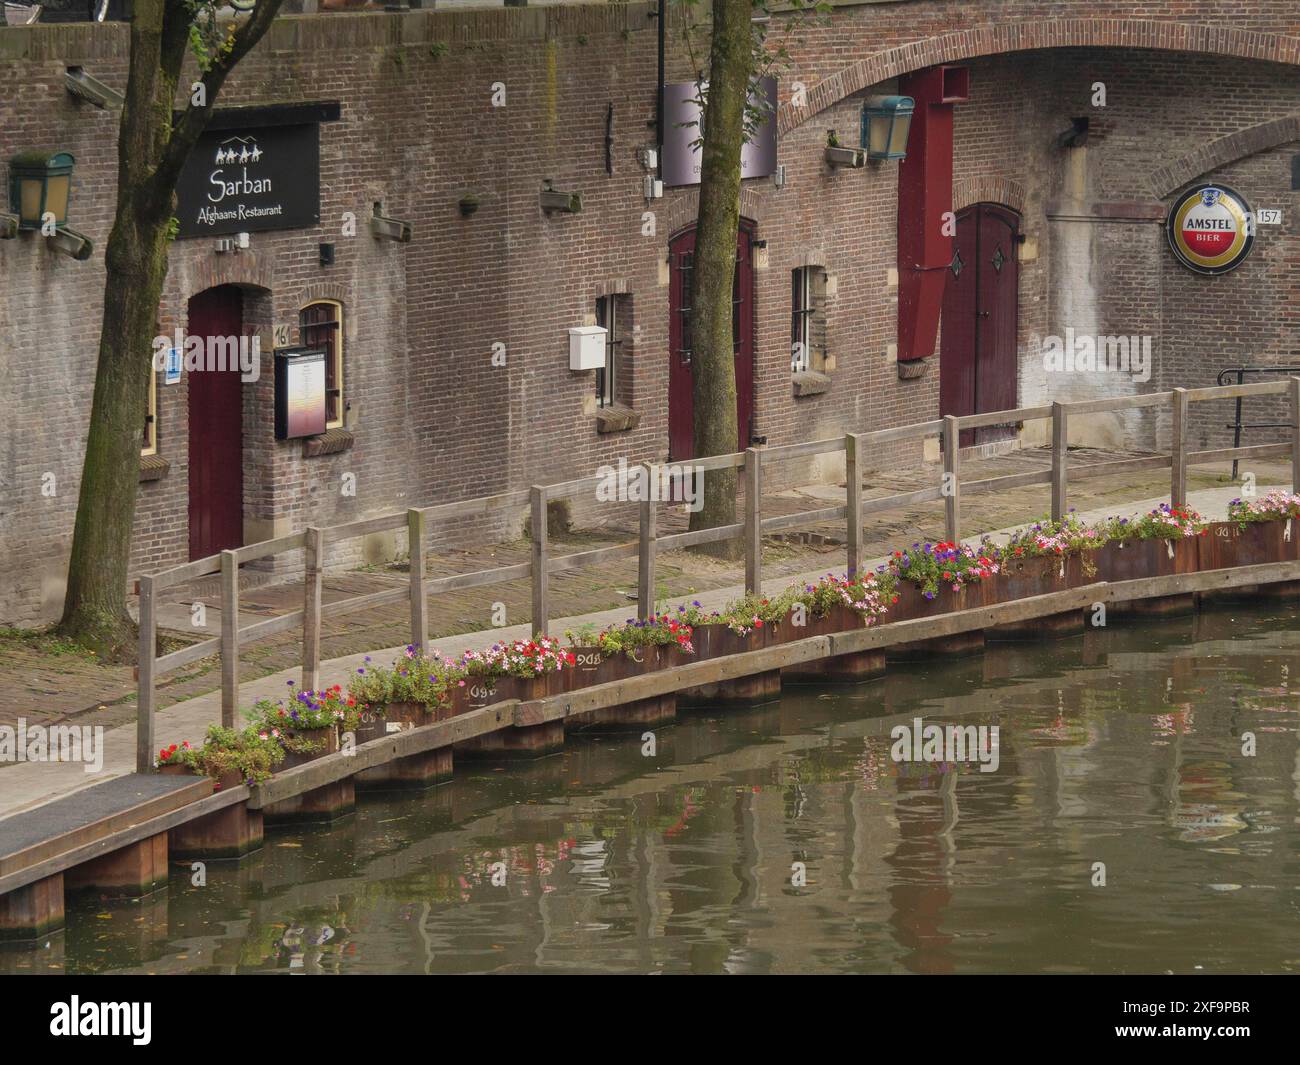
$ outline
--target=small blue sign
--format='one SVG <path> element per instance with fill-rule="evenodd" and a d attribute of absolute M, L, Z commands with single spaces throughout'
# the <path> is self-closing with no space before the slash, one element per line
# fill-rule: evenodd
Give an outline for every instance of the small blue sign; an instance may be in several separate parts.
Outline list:
<path fill-rule="evenodd" d="M 180 383 L 182 366 L 180 349 L 173 347 L 167 350 L 164 372 L 164 384 L 170 384 Z"/>

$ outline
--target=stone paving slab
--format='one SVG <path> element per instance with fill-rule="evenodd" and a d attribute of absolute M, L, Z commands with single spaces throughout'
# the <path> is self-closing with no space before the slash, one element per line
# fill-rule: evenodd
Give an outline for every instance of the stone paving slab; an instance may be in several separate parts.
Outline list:
<path fill-rule="evenodd" d="M 105 776 L 134 772 L 135 730 L 133 722 L 106 729 L 103 737 L 104 765 L 102 774 L 86 774 L 80 765 L 46 763 L 13 765 L 0 772 L 0 819 L 94 784 Z M 220 721 L 220 692 L 213 691 L 159 711 L 155 726 L 157 746 L 200 740 L 208 724 Z M 346 684 L 356 669 L 365 668 L 367 655 L 380 665 L 387 665 L 402 651 L 407 639 L 403 638 L 381 649 L 345 655 L 321 662 L 321 684 Z M 430 640 L 431 647 L 451 656 L 497 639 L 508 640 L 529 636 L 529 624 L 518 624 L 472 635 L 459 634 Z M 246 707 L 262 697 L 279 699 L 299 676 L 297 667 L 283 669 L 240 685 L 240 705 Z M 1189 492 L 1189 504 L 1210 520 L 1223 520 L 1228 503 L 1240 493 L 1236 485 Z M 732 583 L 705 591 L 670 595 L 666 601 L 669 606 L 695 598 L 707 609 L 720 609 L 743 594 L 743 583 L 735 583 L 736 565 L 731 563 Z M 582 624 L 603 626 L 622 621 L 636 612 L 632 605 L 551 620 L 550 631 L 556 635 Z M 792 584 L 816 580 L 830 570 L 844 570 L 843 555 L 837 551 L 828 564 L 796 574 L 776 574 L 763 582 L 764 593 L 778 594 Z M 1167 501 L 1167 494 L 1130 502 L 1122 508 L 1106 506 L 1078 513 L 1081 520 L 1096 521 L 1113 515 L 1138 516 Z M 997 541 L 1025 523 L 1023 519 L 989 534 Z M 873 566 L 885 562 L 883 554 L 868 563 Z M 979 536 L 967 537 L 967 542 L 978 542 Z"/>

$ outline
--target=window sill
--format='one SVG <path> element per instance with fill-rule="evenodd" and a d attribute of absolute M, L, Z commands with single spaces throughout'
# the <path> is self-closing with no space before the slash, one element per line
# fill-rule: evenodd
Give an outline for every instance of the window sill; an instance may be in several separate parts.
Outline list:
<path fill-rule="evenodd" d="M 627 431 L 637 428 L 640 422 L 640 414 L 630 408 L 616 404 L 609 406 L 597 408 L 595 416 L 597 433 L 610 433 Z"/>
<path fill-rule="evenodd" d="M 795 372 L 792 377 L 794 396 L 799 397 L 821 394 L 831 390 L 832 380 L 828 375 L 812 371 Z"/>
<path fill-rule="evenodd" d="M 161 479 L 168 474 L 170 467 L 169 461 L 157 455 L 142 455 L 140 459 L 138 481 L 142 483 Z"/>
<path fill-rule="evenodd" d="M 348 430 L 341 428 L 333 428 L 318 436 L 306 439 L 303 444 L 303 457 L 308 458 L 340 453 L 353 449 L 355 441 L 354 435 Z"/>

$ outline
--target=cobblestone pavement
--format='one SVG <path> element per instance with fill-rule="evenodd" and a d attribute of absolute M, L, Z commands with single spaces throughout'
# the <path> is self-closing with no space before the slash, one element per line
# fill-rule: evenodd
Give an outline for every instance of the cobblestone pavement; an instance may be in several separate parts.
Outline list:
<path fill-rule="evenodd" d="M 135 719 L 135 684 L 131 668 L 102 664 L 51 639 L 0 634 L 0 726 L 22 717 L 31 725 L 69 719 L 110 728 Z M 329 602 L 406 584 L 405 566 L 389 566 L 326 576 L 321 658 L 328 660 L 399 645 L 409 639 L 408 609 L 404 603 L 330 617 Z M 503 603 L 507 624 L 527 621 L 530 609 L 530 583 L 526 579 L 439 596 L 431 602 L 431 635 L 441 637 L 482 632 L 463 641 L 466 647 L 483 645 L 501 633 L 491 630 L 493 605 Z M 623 608 L 635 613 L 636 563 L 630 558 L 551 576 L 551 613 L 559 618 Z M 764 576 L 769 579 L 844 568 L 844 526 L 840 523 L 765 541 Z M 1037 520 L 1048 510 L 1048 487 L 1040 485 L 966 497 L 962 501 L 962 531 L 967 536 Z M 661 597 L 682 596 L 735 586 L 742 580 L 742 566 L 687 552 L 668 552 L 659 557 L 657 594 Z M 899 544 L 943 536 L 943 505 L 935 502 L 897 510 L 867 521 L 867 556 L 883 555 Z M 1168 497 L 1168 472 L 1155 471 L 1114 478 L 1079 479 L 1070 484 L 1070 504 L 1082 513 L 1137 499 Z M 439 576 L 528 561 L 529 543 L 520 541 L 432 552 L 428 572 Z M 302 582 L 252 575 L 240 597 L 243 623 L 301 607 Z M 242 649 L 240 680 L 245 682 L 294 667 L 300 660 L 300 634 L 291 631 Z M 215 656 L 163 678 L 159 693 L 160 709 L 220 688 L 220 662 Z M 800 487 L 774 493 L 764 498 L 764 516 L 823 508 L 844 501 L 843 484 Z M 963 463 L 963 481 L 1049 467 L 1050 451 L 1031 449 Z M 867 498 L 933 486 L 939 474 L 936 465 L 898 471 L 869 471 L 863 476 Z M 635 528 L 612 525 L 551 536 L 553 554 L 570 553 L 634 539 Z M 169 603 L 161 614 L 169 636 L 184 642 L 198 638 L 189 623 L 191 600 L 216 601 L 215 589 L 199 585 Z M 1228 487 L 1229 465 L 1196 467 L 1189 480 L 1189 490 Z M 1289 485 L 1289 467 L 1280 463 L 1255 463 L 1254 470 L 1262 491 L 1272 484 Z M 680 508 L 661 508 L 660 535 L 686 528 Z M 1083 465 L 1118 457 L 1101 451 L 1072 452 L 1071 463 Z M 220 610 L 208 605 L 202 639 L 220 632 Z"/>

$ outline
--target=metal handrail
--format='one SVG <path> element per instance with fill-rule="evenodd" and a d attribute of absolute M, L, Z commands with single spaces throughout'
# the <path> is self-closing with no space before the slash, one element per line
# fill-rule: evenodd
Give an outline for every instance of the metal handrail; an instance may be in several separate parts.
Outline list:
<path fill-rule="evenodd" d="M 1289 376 L 1300 374 L 1300 367 L 1288 366 L 1239 366 L 1224 368 L 1216 377 L 1217 385 L 1222 386 L 1227 384 L 1226 378 L 1235 375 L 1237 385 L 1243 384 L 1245 374 L 1277 373 Z M 1237 396 L 1235 403 L 1234 423 L 1228 423 L 1225 427 L 1234 430 L 1233 445 L 1234 449 L 1241 446 L 1241 437 L 1243 429 L 1275 428 L 1290 428 L 1290 422 L 1276 423 L 1242 423 L 1242 396 Z M 1239 461 L 1234 458 L 1231 477 L 1235 480 L 1238 476 Z"/>

